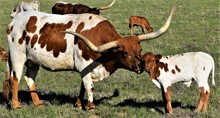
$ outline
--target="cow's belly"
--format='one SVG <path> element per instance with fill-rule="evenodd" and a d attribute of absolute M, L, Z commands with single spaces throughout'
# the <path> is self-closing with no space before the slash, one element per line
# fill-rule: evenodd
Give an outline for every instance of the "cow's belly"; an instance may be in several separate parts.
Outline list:
<path fill-rule="evenodd" d="M 28 53 L 28 59 L 32 60 L 34 62 L 42 67 L 47 69 L 50 70 L 72 70 L 76 68 L 74 66 L 73 53 L 71 52 L 60 53 L 58 57 L 54 57 L 53 53 L 52 51 L 48 52 L 42 51 L 41 49 L 41 53 L 39 50 L 38 52 L 34 50 L 29 50 Z"/>

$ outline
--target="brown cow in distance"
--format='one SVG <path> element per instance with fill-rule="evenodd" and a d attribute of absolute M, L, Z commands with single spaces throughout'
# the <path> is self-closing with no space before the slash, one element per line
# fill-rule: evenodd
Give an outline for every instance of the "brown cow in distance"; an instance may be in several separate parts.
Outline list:
<path fill-rule="evenodd" d="M 146 34 L 146 30 L 148 30 L 149 33 L 154 31 L 153 30 L 153 29 L 150 25 L 148 21 L 145 17 L 139 16 L 130 16 L 129 21 L 129 26 L 131 35 L 133 32 L 132 27 L 135 26 L 140 26 L 142 29 L 142 33 Z"/>
<path fill-rule="evenodd" d="M 89 13 L 95 14 L 99 15 L 100 14 L 100 10 L 104 10 L 109 8 L 112 7 L 112 6 L 116 0 L 114 0 L 110 5 L 98 8 L 91 8 L 85 5 L 77 3 L 72 3 L 74 4 L 70 3 L 64 2 L 59 1 L 55 3 L 55 4 L 52 8 L 52 13 L 55 14 L 62 14 L 60 15 L 69 14 L 74 14 Z"/>

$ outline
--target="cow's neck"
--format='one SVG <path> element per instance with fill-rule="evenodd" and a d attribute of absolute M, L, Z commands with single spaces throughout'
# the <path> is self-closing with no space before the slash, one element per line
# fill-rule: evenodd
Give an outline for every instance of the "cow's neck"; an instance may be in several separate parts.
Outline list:
<path fill-rule="evenodd" d="M 123 68 L 122 67 L 120 63 L 120 59 L 119 59 L 117 54 L 113 52 L 110 53 L 102 54 L 103 55 L 96 60 L 97 61 L 99 61 L 111 75 L 113 73 L 119 68 Z"/>

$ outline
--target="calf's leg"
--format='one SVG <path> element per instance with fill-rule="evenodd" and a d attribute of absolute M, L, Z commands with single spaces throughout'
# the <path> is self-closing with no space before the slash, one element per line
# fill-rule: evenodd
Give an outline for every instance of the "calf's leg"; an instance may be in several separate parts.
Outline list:
<path fill-rule="evenodd" d="M 202 110 L 203 111 L 205 111 L 207 109 L 209 97 L 210 96 L 210 92 L 205 90 L 204 87 L 200 87 L 200 99 L 198 105 L 196 109 L 196 112 L 198 112 Z"/>
<path fill-rule="evenodd" d="M 172 113 L 171 97 L 171 86 L 166 87 L 168 88 L 162 88 L 162 94 L 163 100 L 165 104 L 165 112 L 168 113 Z"/>

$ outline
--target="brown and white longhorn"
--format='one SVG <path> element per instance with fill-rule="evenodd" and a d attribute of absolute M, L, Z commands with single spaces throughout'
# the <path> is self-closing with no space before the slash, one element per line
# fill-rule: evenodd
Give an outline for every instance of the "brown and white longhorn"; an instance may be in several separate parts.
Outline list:
<path fill-rule="evenodd" d="M 148 34 L 133 36 L 121 37 L 110 22 L 104 18 L 100 16 L 92 14 L 71 14 L 63 15 L 51 14 L 33 11 L 21 12 L 12 20 L 7 29 L 7 34 L 10 56 L 8 60 L 6 71 L 6 78 L 4 85 L 3 95 L 9 100 L 9 88 L 11 85 L 12 95 L 12 105 L 14 109 L 20 108 L 20 104 L 18 100 L 18 87 L 23 71 L 24 64 L 27 68 L 25 75 L 25 79 L 28 85 L 33 102 L 37 106 L 42 104 L 36 92 L 34 82 L 40 66 L 51 71 L 76 71 L 80 73 L 82 80 L 80 93 L 76 105 L 82 108 L 85 91 L 88 93 L 88 106 L 90 110 L 95 108 L 93 101 L 93 92 L 94 86 L 93 81 L 100 81 L 112 74 L 119 68 L 123 68 L 138 73 L 142 73 L 144 66 L 144 62 L 141 53 L 142 48 L 141 47 L 140 42 L 159 37 L 168 29 L 176 6 L 174 6 L 170 13 L 166 22 L 159 30 Z"/>

